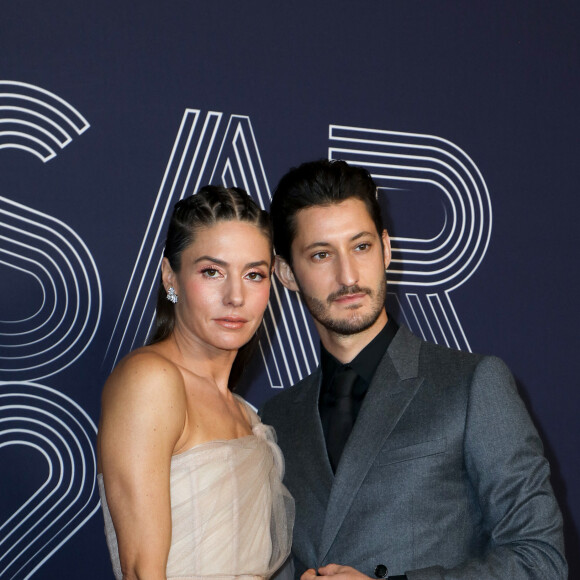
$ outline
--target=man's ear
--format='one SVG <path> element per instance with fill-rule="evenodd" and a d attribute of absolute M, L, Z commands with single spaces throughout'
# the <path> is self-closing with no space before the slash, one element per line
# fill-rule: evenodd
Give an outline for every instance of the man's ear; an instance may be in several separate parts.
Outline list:
<path fill-rule="evenodd" d="M 294 274 L 290 266 L 284 259 L 279 256 L 275 256 L 275 272 L 277 277 L 284 286 L 290 290 L 297 291 L 299 290 L 298 286 L 295 279 Z"/>
<path fill-rule="evenodd" d="M 385 271 L 387 269 L 391 261 L 391 249 L 390 238 L 386 229 L 384 229 L 382 233 L 383 251 L 383 255 Z"/>
<path fill-rule="evenodd" d="M 163 284 L 167 292 L 170 287 L 174 287 L 178 292 L 176 276 L 172 269 L 168 259 L 165 256 L 162 261 L 161 268 L 161 272 Z"/>

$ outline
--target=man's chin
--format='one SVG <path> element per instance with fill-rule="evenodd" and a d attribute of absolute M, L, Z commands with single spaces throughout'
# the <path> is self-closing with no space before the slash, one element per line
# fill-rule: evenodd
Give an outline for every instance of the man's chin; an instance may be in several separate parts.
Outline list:
<path fill-rule="evenodd" d="M 344 336 L 348 336 L 360 333 L 371 327 L 376 321 L 378 317 L 374 316 L 361 317 L 359 316 L 353 317 L 349 317 L 340 319 L 336 318 L 323 320 L 318 320 L 326 329 L 336 334 Z"/>
<path fill-rule="evenodd" d="M 325 305 L 323 302 L 303 294 L 303 298 L 311 314 L 317 323 L 328 331 L 338 335 L 348 336 L 360 333 L 373 326 L 379 317 L 383 307 L 381 301 L 381 307 L 374 308 L 373 305 L 363 304 L 359 301 L 346 305 L 339 306 L 335 303 L 329 306 Z"/>

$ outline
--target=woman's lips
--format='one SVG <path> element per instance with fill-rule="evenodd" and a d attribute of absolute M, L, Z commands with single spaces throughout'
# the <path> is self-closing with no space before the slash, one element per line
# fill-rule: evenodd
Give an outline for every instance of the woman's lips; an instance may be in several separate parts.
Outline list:
<path fill-rule="evenodd" d="M 238 329 L 244 326 L 247 320 L 239 317 L 221 317 L 223 318 L 214 319 L 216 323 L 225 328 L 232 329 Z"/>

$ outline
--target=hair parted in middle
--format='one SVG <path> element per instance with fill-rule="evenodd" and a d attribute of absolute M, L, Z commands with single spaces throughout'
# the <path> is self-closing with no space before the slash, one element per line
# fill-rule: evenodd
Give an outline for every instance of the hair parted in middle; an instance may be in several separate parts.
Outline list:
<path fill-rule="evenodd" d="M 274 246 L 277 254 L 292 266 L 291 246 L 296 234 L 296 215 L 299 211 L 310 207 L 337 204 L 353 197 L 364 202 L 380 237 L 384 229 L 380 206 L 377 199 L 377 187 L 368 171 L 362 167 L 350 165 L 344 161 L 322 159 L 317 161 L 307 162 L 289 170 L 281 179 L 273 195 L 270 211 L 274 232 Z"/>
<path fill-rule="evenodd" d="M 273 236 L 269 214 L 258 206 L 254 200 L 242 189 L 235 187 L 226 188 L 222 186 L 209 185 L 200 189 L 197 193 L 184 198 L 175 204 L 173 213 L 170 219 L 163 256 L 167 258 L 172 269 L 177 274 L 180 270 L 183 251 L 195 241 L 196 233 L 201 229 L 225 221 L 241 221 L 255 225 L 268 240 L 271 248 Z M 175 305 L 168 301 L 166 297 L 167 293 L 161 278 L 158 290 L 154 327 L 146 344 L 154 344 L 168 338 L 173 331 L 175 323 Z M 240 348 L 230 374 L 229 385 L 232 389 L 239 377 L 257 342 L 257 335 L 249 343 Z"/>

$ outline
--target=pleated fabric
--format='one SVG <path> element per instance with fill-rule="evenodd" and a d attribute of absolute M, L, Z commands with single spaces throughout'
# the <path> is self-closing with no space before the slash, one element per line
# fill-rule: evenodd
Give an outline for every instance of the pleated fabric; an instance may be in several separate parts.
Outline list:
<path fill-rule="evenodd" d="M 167 578 L 177 580 L 195 580 L 206 578 L 217 580 L 268 578 L 279 568 L 290 552 L 294 514 L 294 501 L 282 483 L 284 467 L 283 457 L 277 445 L 273 428 L 262 424 L 253 410 L 244 402 L 252 419 L 252 434 L 238 439 L 206 442 L 172 457 L 170 479 L 172 526 L 172 538 L 167 567 Z M 115 576 L 118 580 L 122 578 L 115 532 L 107 504 L 103 478 L 99 473 L 98 480 L 105 522 L 105 532 Z"/>

